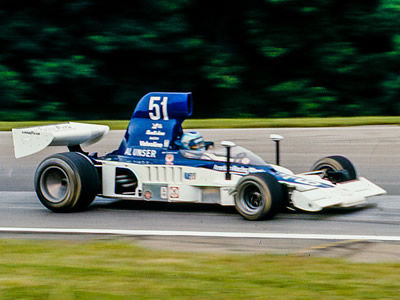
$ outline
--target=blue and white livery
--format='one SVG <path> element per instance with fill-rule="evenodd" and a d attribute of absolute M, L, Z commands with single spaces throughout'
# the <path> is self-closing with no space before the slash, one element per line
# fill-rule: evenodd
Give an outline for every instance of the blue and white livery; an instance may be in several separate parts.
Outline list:
<path fill-rule="evenodd" d="M 41 162 L 35 173 L 35 187 L 39 200 L 49 209 L 56 212 L 68 212 L 86 209 L 97 196 L 116 199 L 179 202 L 212 203 L 236 207 L 237 211 L 245 218 L 251 220 L 258 220 L 272 217 L 286 206 L 308 211 L 319 211 L 328 207 L 350 207 L 366 202 L 366 197 L 384 194 L 384 190 L 362 177 L 358 177 L 354 167 L 348 159 L 342 156 L 331 156 L 323 158 L 316 162 L 308 173 L 296 174 L 283 167 L 266 163 L 260 157 L 248 150 L 228 141 L 222 142 L 223 147 L 214 150 L 214 143 L 205 141 L 203 150 L 192 150 L 182 146 L 182 122 L 192 115 L 193 102 L 191 93 L 149 93 L 139 101 L 134 111 L 124 137 L 118 149 L 102 157 L 85 153 L 81 147 L 91 144 L 101 139 L 110 130 L 107 126 L 76 123 L 69 123 L 18 129 L 13 129 L 14 148 L 16 157 L 21 157 L 35 153 L 49 146 L 66 145 L 70 151 L 53 155 Z M 273 135 L 272 139 L 278 142 L 281 137 Z"/>

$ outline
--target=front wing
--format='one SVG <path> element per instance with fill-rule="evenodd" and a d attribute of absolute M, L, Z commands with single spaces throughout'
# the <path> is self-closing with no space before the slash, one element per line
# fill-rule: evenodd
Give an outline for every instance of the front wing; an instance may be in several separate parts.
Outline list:
<path fill-rule="evenodd" d="M 384 194 L 387 192 L 365 178 L 361 177 L 357 180 L 350 181 L 336 184 L 335 186 L 327 188 L 312 188 L 304 190 L 296 189 L 292 192 L 291 198 L 293 206 L 299 209 L 312 212 L 319 211 L 328 207 L 350 207 L 365 203 L 367 197 L 375 196 Z"/>

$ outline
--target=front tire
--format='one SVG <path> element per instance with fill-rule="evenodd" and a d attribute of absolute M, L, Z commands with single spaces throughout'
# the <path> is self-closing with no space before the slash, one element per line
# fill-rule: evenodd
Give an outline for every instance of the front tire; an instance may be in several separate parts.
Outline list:
<path fill-rule="evenodd" d="M 100 183 L 98 174 L 94 165 L 89 159 L 82 154 L 74 152 L 67 152 L 53 155 L 43 160 L 36 170 L 35 177 L 35 189 L 40 202 L 49 209 L 55 212 L 68 212 L 84 210 L 92 203 L 99 189 Z"/>
<path fill-rule="evenodd" d="M 266 173 L 265 174 L 251 175 L 244 176 L 238 183 L 236 188 L 237 192 L 235 196 L 235 208 L 246 220 L 259 220 L 269 218 L 271 218 L 277 214 L 283 206 L 283 199 L 282 188 L 276 178 L 270 174 Z"/>
<path fill-rule="evenodd" d="M 322 171 L 322 178 L 331 181 L 335 183 L 357 179 L 357 173 L 355 168 L 351 161 L 345 157 L 337 155 L 335 156 L 330 156 L 322 158 L 316 162 L 314 164 L 311 168 L 311 171 Z M 345 176 L 333 176 L 335 172 L 341 172 L 343 171 L 346 173 Z"/>

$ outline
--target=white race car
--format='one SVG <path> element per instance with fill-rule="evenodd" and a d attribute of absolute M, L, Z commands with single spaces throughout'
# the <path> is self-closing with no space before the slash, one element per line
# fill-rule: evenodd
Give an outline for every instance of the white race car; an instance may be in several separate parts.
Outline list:
<path fill-rule="evenodd" d="M 257 220 L 274 217 L 284 206 L 315 212 L 328 207 L 351 207 L 366 202 L 366 197 L 384 194 L 384 190 L 363 177 L 357 177 L 356 171 L 352 163 L 344 156 L 330 156 L 321 159 L 314 164 L 309 172 L 296 174 L 283 167 L 266 163 L 260 157 L 248 150 L 227 141 L 221 143 L 223 147 L 220 151 L 209 149 L 213 142 L 206 142 L 207 150 L 202 151 L 181 149 L 179 143 L 183 133 L 181 123 L 192 114 L 193 101 L 191 93 L 149 93 L 138 102 L 123 139 L 118 149 L 102 157 L 84 152 L 81 147 L 89 145 L 101 139 L 109 130 L 108 126 L 77 123 L 68 123 L 17 129 L 13 129 L 14 150 L 17 158 L 35 153 L 49 146 L 66 145 L 70 152 L 54 154 L 41 162 L 36 171 L 34 183 L 37 195 L 43 205 L 54 212 L 68 212 L 86 209 L 92 202 L 96 196 L 129 200 L 144 200 L 178 202 L 211 203 L 236 207 L 237 211 L 247 220 Z M 272 139 L 279 145 L 280 136 L 273 135 Z"/>

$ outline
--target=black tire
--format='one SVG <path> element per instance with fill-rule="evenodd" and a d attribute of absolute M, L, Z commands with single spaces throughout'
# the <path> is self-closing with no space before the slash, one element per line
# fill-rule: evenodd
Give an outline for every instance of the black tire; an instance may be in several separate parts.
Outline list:
<path fill-rule="evenodd" d="M 244 176 L 238 183 L 236 188 L 237 192 L 235 196 L 235 208 L 246 220 L 260 220 L 273 217 L 281 210 L 284 204 L 283 190 L 276 178 L 270 174 L 264 173 L 265 174 L 250 175 Z"/>
<path fill-rule="evenodd" d="M 37 195 L 42 204 L 49 209 L 55 212 L 70 212 L 84 210 L 92 203 L 99 189 L 100 183 L 98 174 L 94 165 L 89 159 L 82 154 L 74 152 L 67 152 L 53 155 L 43 160 L 36 170 L 34 183 Z"/>
<path fill-rule="evenodd" d="M 311 171 L 316 171 L 323 170 L 322 178 L 327 179 L 335 183 L 340 182 L 353 180 L 357 179 L 357 173 L 355 168 L 351 161 L 345 157 L 337 155 L 335 156 L 330 156 L 322 158 L 316 162 L 314 164 L 311 168 Z M 347 171 L 347 175 L 343 178 L 334 178 L 328 175 L 328 171 Z"/>

